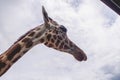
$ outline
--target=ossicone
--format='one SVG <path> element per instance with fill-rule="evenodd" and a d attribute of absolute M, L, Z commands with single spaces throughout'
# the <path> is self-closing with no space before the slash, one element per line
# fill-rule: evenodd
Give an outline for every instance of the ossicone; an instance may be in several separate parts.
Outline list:
<path fill-rule="evenodd" d="M 42 7 L 42 11 L 44 22 L 47 23 L 49 22 L 49 18 L 47 13 L 43 5 Z"/>

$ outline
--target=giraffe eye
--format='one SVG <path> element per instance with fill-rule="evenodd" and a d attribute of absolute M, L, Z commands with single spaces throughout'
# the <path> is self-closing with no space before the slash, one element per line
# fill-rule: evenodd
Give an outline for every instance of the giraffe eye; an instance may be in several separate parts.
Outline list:
<path fill-rule="evenodd" d="M 59 27 L 62 31 L 67 32 L 67 29 L 62 25 Z"/>

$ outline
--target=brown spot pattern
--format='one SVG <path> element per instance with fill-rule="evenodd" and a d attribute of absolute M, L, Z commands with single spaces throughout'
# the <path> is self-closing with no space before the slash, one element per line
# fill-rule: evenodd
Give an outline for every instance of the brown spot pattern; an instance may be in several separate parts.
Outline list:
<path fill-rule="evenodd" d="M 26 44 L 26 48 L 28 48 L 32 46 L 33 44 L 32 40 L 30 38 L 26 38 L 21 41 L 23 42 Z"/>
<path fill-rule="evenodd" d="M 8 65 L 7 66 L 7 67 L 0 75 L 1 76 L 12 66 Z"/>
<path fill-rule="evenodd" d="M 10 51 L 9 53 L 8 51 L 8 54 L 7 59 L 10 60 L 19 52 L 20 52 L 21 48 L 20 44 L 17 44 L 14 46 L 13 47 Z"/>
<path fill-rule="evenodd" d="M 58 36 L 58 39 L 61 40 L 62 40 L 62 37 Z"/>
<path fill-rule="evenodd" d="M 22 42 L 26 43 L 31 39 L 29 38 L 24 38 L 22 41 Z"/>
<path fill-rule="evenodd" d="M 62 42 L 59 47 L 59 49 L 63 49 L 64 43 Z"/>
<path fill-rule="evenodd" d="M 40 32 L 34 37 L 36 38 L 40 37 L 42 34 L 42 32 Z"/>
<path fill-rule="evenodd" d="M 68 40 L 64 40 L 66 41 L 64 42 L 68 44 Z"/>
<path fill-rule="evenodd" d="M 19 38 L 14 44 L 21 40 L 32 31 L 36 29 L 32 29 L 26 33 Z"/>
<path fill-rule="evenodd" d="M 6 63 L 2 62 L 0 62 L 0 72 L 1 70 L 1 69 L 5 67 L 6 65 Z"/>
<path fill-rule="evenodd" d="M 0 61 L 3 57 L 2 54 L 1 56 L 0 54 Z"/>
<path fill-rule="evenodd" d="M 15 63 L 17 60 L 21 58 L 21 56 L 16 57 L 12 62 Z"/>
<path fill-rule="evenodd" d="M 51 44 L 48 44 L 48 47 L 53 47 L 53 44 L 49 43 Z"/>
<path fill-rule="evenodd" d="M 29 40 L 26 44 L 26 48 L 28 48 L 32 47 L 33 43 L 32 40 Z"/>
<path fill-rule="evenodd" d="M 68 49 L 70 48 L 66 45 L 64 45 L 64 49 Z"/>
<path fill-rule="evenodd" d="M 40 39 L 40 42 L 43 43 L 45 41 L 42 37 L 42 39 Z"/>
<path fill-rule="evenodd" d="M 27 52 L 29 50 L 25 50 L 24 49 L 23 54 Z"/>
<path fill-rule="evenodd" d="M 54 30 L 53 33 L 58 34 L 58 31 L 56 30 Z"/>
<path fill-rule="evenodd" d="M 34 36 L 35 32 L 31 32 L 28 36 L 32 36 L 30 37 Z"/>
<path fill-rule="evenodd" d="M 51 35 L 52 34 L 48 34 L 47 36 L 47 40 L 50 41 Z"/>
<path fill-rule="evenodd" d="M 56 35 L 53 35 L 53 38 L 56 39 L 57 39 Z"/>
<path fill-rule="evenodd" d="M 47 43 L 49 42 L 45 42 L 45 45 L 49 44 Z"/>
<path fill-rule="evenodd" d="M 57 48 L 58 44 L 59 46 L 60 41 L 61 40 L 57 40 L 55 44 Z"/>
<path fill-rule="evenodd" d="M 54 43 L 56 41 L 53 39 L 51 39 L 51 42 Z"/>

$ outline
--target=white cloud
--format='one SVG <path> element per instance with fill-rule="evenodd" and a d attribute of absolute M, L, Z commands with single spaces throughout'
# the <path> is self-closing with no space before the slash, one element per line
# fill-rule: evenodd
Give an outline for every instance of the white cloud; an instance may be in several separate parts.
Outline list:
<path fill-rule="evenodd" d="M 1 14 L 0 15 L 1 18 L 0 21 L 1 30 L 0 43 L 4 45 L 0 45 L 0 51 L 1 53 L 11 45 L 19 36 L 23 34 L 30 29 L 35 27 L 37 25 L 42 23 L 43 21 L 41 13 L 41 5 L 44 5 L 50 16 L 59 23 L 64 25 L 66 26 L 68 30 L 68 34 L 69 38 L 85 51 L 88 56 L 88 60 L 85 62 L 79 62 L 77 61 L 71 56 L 55 50 L 51 49 L 48 48 L 42 45 L 39 45 L 35 47 L 31 50 L 16 63 L 6 74 L 1 77 L 2 80 L 36 80 L 70 80 L 118 80 L 119 76 L 120 64 L 119 66 L 120 60 L 120 53 L 119 55 L 120 49 L 119 45 L 120 43 L 120 18 L 111 10 L 101 2 L 100 1 L 82 0 L 56 0 L 25 0 L 17 1 L 13 0 L 8 2 L 6 1 L 1 1 L 0 4 L 2 4 L 0 10 Z"/>

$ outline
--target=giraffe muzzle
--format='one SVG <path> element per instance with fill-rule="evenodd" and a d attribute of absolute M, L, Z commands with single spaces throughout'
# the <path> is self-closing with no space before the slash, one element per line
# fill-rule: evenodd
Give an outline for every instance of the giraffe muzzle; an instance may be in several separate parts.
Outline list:
<path fill-rule="evenodd" d="M 76 51 L 74 50 L 71 52 L 75 59 L 77 59 L 79 61 L 86 61 L 87 59 L 87 57 L 81 49 L 77 50 Z"/>
<path fill-rule="evenodd" d="M 81 49 L 73 43 L 72 47 L 71 48 L 70 52 L 74 57 L 76 60 L 81 61 L 86 61 L 87 59 L 87 57 L 83 50 Z"/>

